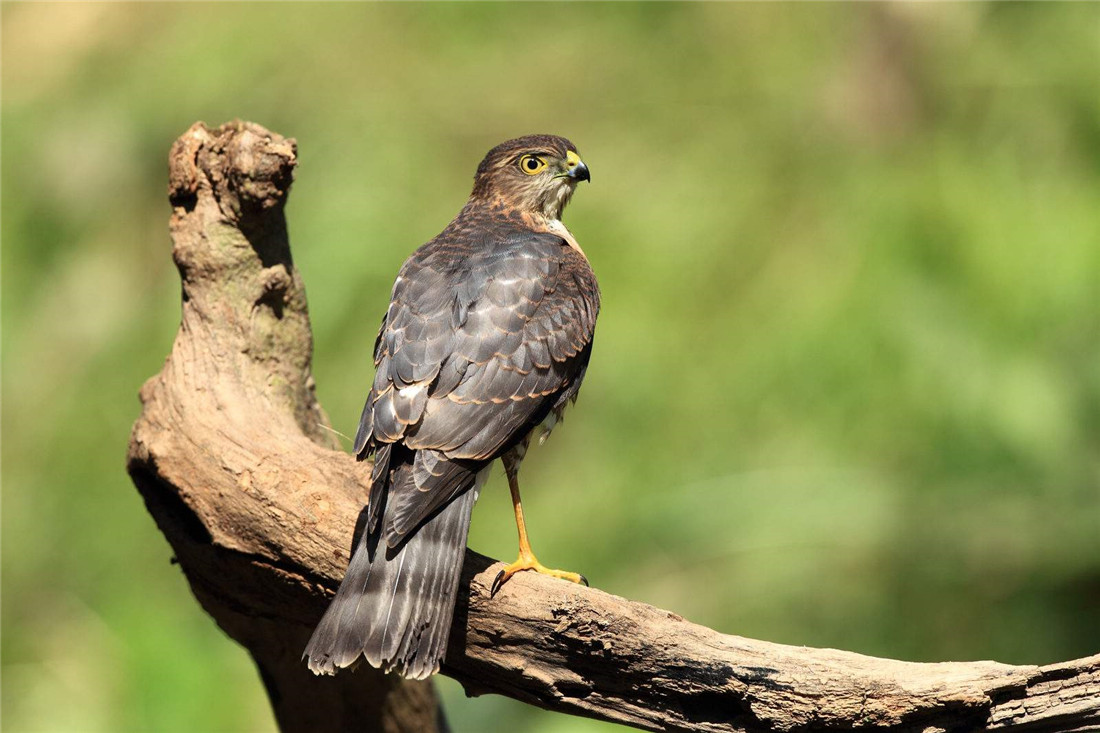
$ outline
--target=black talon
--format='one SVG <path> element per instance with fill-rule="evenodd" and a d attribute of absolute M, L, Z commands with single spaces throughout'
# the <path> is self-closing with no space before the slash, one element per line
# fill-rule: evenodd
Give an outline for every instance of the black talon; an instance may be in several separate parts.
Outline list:
<path fill-rule="evenodd" d="M 505 573 L 505 569 L 501 569 L 498 573 L 494 579 L 493 583 L 491 584 L 490 595 L 491 598 L 494 597 L 496 592 L 498 591 L 502 584 L 502 577 Z"/>
<path fill-rule="evenodd" d="M 590 587 L 589 581 L 587 579 L 583 574 L 578 574 L 581 582 L 587 587 Z"/>

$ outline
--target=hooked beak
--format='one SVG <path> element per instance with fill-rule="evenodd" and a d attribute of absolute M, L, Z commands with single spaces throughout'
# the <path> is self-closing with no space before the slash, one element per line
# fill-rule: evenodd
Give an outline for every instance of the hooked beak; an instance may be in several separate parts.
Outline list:
<path fill-rule="evenodd" d="M 566 160 L 568 167 L 568 177 L 578 182 L 583 181 L 591 181 L 591 177 L 589 169 L 586 165 L 575 152 L 569 151 L 566 156 Z"/>

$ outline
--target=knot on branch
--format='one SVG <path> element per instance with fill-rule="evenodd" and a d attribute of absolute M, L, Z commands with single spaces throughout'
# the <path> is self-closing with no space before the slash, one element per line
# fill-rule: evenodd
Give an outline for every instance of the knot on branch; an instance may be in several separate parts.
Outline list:
<path fill-rule="evenodd" d="M 293 179 L 297 158 L 296 142 L 249 122 L 234 121 L 212 129 L 201 122 L 196 123 L 173 144 L 169 157 L 169 198 L 173 208 L 172 227 L 175 243 L 174 258 L 182 276 L 185 294 L 190 296 L 198 281 L 238 280 L 242 274 L 250 275 L 256 255 L 262 267 L 293 266 L 283 211 Z M 204 235 L 200 238 L 179 236 L 179 229 L 187 227 Z"/>
<path fill-rule="evenodd" d="M 172 145 L 169 163 L 169 198 L 173 205 L 191 209 L 201 188 L 207 187 L 213 194 L 228 221 L 240 224 L 268 209 L 283 207 L 288 195 L 297 161 L 296 141 L 271 132 L 258 124 L 236 120 L 212 129 L 202 122 L 197 122 Z"/>

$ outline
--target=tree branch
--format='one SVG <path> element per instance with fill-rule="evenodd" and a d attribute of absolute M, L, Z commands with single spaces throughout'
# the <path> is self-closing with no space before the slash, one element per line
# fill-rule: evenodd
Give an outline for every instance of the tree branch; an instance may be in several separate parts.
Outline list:
<path fill-rule="evenodd" d="M 199 122 L 174 144 L 170 158 L 173 252 L 183 283 L 182 324 L 166 366 L 141 389 L 143 412 L 133 429 L 128 458 L 129 472 L 173 549 L 198 601 L 256 660 L 280 725 L 285 731 L 331 729 L 435 730 L 441 723 L 433 686 L 388 677 L 366 667 L 331 678 L 313 678 L 300 660 L 301 651 L 345 569 L 353 526 L 368 494 L 369 471 L 332 442 L 310 375 L 311 339 L 303 284 L 291 258 L 283 211 L 296 159 L 295 143 L 247 122 L 210 129 Z M 1072 731 L 1100 725 L 1100 655 L 1052 666 L 1013 666 L 991 662 L 921 664 L 879 659 L 841 651 L 791 647 L 724 635 L 647 605 L 531 573 L 517 575 L 493 599 L 487 594 L 496 563 L 468 550 L 444 673 L 460 680 L 471 694 L 497 692 L 541 707 L 656 730 L 743 731 L 844 730 L 949 731 L 976 730 Z"/>

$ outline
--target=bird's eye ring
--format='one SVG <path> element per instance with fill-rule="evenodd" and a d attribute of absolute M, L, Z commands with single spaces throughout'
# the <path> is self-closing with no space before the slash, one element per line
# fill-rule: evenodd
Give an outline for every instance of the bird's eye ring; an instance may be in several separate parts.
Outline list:
<path fill-rule="evenodd" d="M 547 165 L 546 161 L 542 158 L 535 155 L 527 154 L 520 157 L 518 164 L 521 170 L 528 175 L 535 175 L 544 169 Z"/>

